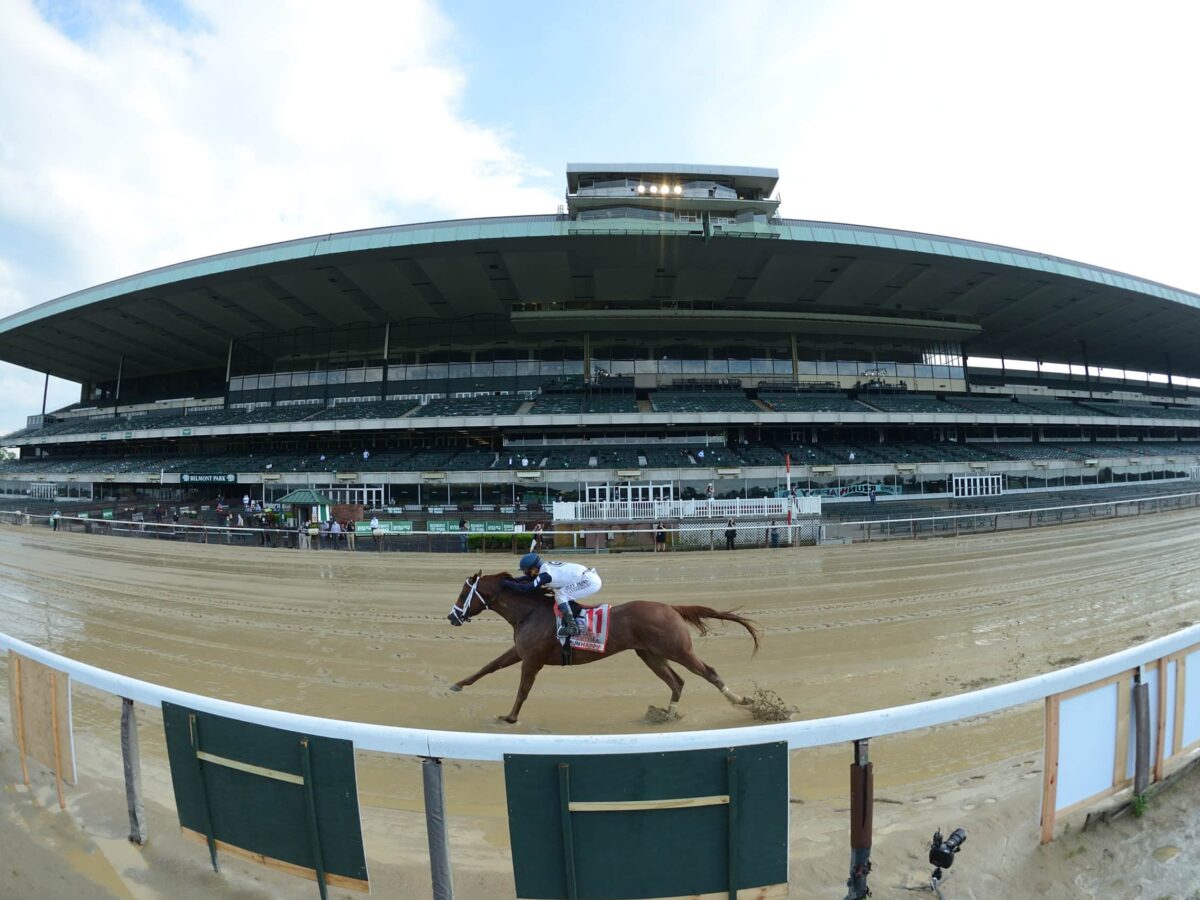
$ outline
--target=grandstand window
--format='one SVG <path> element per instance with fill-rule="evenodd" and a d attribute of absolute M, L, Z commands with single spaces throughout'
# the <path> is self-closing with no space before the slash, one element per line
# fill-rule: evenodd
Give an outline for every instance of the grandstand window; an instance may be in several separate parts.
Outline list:
<path fill-rule="evenodd" d="M 516 365 L 515 361 L 496 361 L 494 364 L 494 377 L 511 377 L 516 375 Z"/>
<path fill-rule="evenodd" d="M 696 358 L 679 360 L 682 374 L 703 374 L 707 371 L 706 362 L 707 361 L 703 359 Z"/>
<path fill-rule="evenodd" d="M 751 360 L 751 371 L 755 374 L 771 374 L 773 370 L 772 360 L 761 358 L 755 358 Z"/>
<path fill-rule="evenodd" d="M 729 370 L 728 359 L 713 359 L 705 361 L 704 366 L 705 372 L 709 374 L 728 374 Z"/>
<path fill-rule="evenodd" d="M 447 364 L 442 363 L 440 364 L 429 364 L 426 368 L 426 377 L 429 379 L 446 379 L 448 372 Z"/>
<path fill-rule="evenodd" d="M 817 361 L 816 364 L 816 374 L 821 375 L 827 375 L 834 376 L 838 375 L 836 362 Z"/>

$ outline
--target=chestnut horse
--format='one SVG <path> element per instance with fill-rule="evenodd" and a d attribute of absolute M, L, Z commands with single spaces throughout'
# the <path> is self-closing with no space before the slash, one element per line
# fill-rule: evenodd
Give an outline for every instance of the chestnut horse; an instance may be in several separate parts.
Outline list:
<path fill-rule="evenodd" d="M 754 623 L 736 614 L 700 606 L 676 606 L 653 601 L 635 601 L 611 606 L 606 653 L 575 649 L 571 650 L 571 665 L 584 664 L 631 649 L 672 690 L 667 715 L 674 718 L 685 681 L 668 664 L 673 661 L 712 683 L 733 704 L 745 704 L 749 701 L 730 690 L 717 673 L 694 653 L 689 625 L 703 635 L 707 633 L 706 619 L 728 620 L 744 627 L 754 640 L 754 653 L 759 649 L 760 632 Z M 543 592 L 526 593 L 505 589 L 502 581 L 512 577 L 508 572 L 484 576 L 481 571 L 467 579 L 448 618 L 452 625 L 459 626 L 485 610 L 493 610 L 513 626 L 514 645 L 474 674 L 450 686 L 456 692 L 489 674 L 520 662 L 522 666 L 520 684 L 512 710 L 500 720 L 514 724 L 540 669 L 547 665 L 563 665 L 563 654 L 556 636 L 557 626 L 552 595 Z"/>

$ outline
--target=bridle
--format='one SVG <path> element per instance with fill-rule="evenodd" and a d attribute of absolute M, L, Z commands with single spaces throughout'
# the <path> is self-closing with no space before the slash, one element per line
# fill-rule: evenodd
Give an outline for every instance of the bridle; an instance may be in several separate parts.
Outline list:
<path fill-rule="evenodd" d="M 488 602 L 478 590 L 478 584 L 482 576 L 475 576 L 474 581 L 469 577 L 463 582 L 470 589 L 466 596 L 458 603 L 453 606 L 449 617 L 452 624 L 456 626 L 470 622 L 471 617 L 469 611 L 473 598 L 478 597 L 484 610 L 490 609 Z"/>

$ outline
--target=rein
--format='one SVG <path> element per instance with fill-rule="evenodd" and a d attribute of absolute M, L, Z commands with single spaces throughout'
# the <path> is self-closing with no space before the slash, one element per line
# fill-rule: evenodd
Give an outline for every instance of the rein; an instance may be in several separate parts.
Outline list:
<path fill-rule="evenodd" d="M 469 611 L 473 598 L 478 597 L 485 611 L 491 608 L 482 594 L 478 592 L 478 584 L 483 576 L 477 576 L 473 582 L 469 576 L 464 583 L 470 590 L 466 597 L 459 603 L 455 604 L 452 608 L 451 615 L 456 624 L 468 623 L 471 618 Z"/>

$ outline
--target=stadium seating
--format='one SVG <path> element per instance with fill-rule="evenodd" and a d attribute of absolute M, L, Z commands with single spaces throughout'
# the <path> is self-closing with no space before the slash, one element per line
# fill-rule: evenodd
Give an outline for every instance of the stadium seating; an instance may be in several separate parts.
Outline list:
<path fill-rule="evenodd" d="M 1120 403 L 1090 403 L 1085 405 L 1105 415 L 1121 417 L 1152 418 L 1187 420 L 1195 421 L 1200 419 L 1200 407 L 1196 408 L 1144 405 Z"/>
<path fill-rule="evenodd" d="M 952 404 L 938 400 L 934 397 L 899 394 L 866 394 L 859 397 L 860 401 L 882 412 L 907 412 L 941 414 L 956 414 L 963 411 Z"/>
<path fill-rule="evenodd" d="M 841 395 L 769 392 L 759 394 L 759 399 L 774 410 L 780 412 L 834 413 L 839 412 L 872 412 L 871 407 Z"/>
<path fill-rule="evenodd" d="M 658 412 L 705 413 L 722 412 L 756 412 L 760 409 L 741 393 L 709 391 L 660 392 L 653 393 L 650 399 L 652 410 Z"/>
<path fill-rule="evenodd" d="M 1030 408 L 1033 415 L 1044 414 L 1059 416 L 1077 416 L 1101 417 L 1105 415 L 1090 407 L 1069 401 L 1048 399 L 1048 400 L 1026 400 L 1021 400 L 1021 406 Z"/>
<path fill-rule="evenodd" d="M 1008 397 L 1001 397 L 977 395 L 968 396 L 960 395 L 954 395 L 950 400 L 954 406 L 967 412 L 982 414 L 1007 415 L 1024 414 L 1031 414 L 1030 410 L 1023 410 L 1021 406 Z"/>
<path fill-rule="evenodd" d="M 481 396 L 468 398 L 438 398 L 417 409 L 412 415 L 418 417 L 451 416 L 456 417 L 475 416 L 514 415 L 524 402 L 521 398 L 510 396 Z"/>
<path fill-rule="evenodd" d="M 309 418 L 314 421 L 395 418 L 402 417 L 418 405 L 415 400 L 399 400 L 401 401 L 351 402 L 339 403 L 330 407 L 323 407 L 321 411 Z"/>

